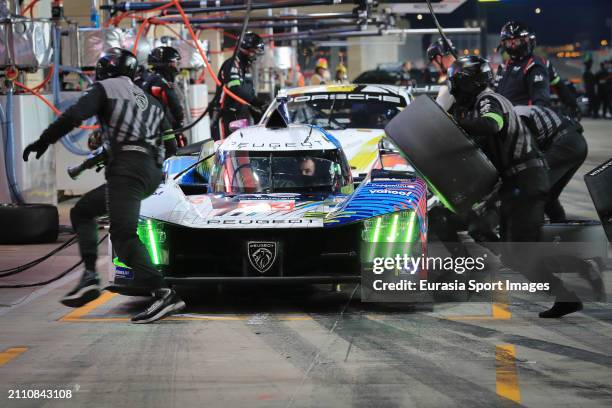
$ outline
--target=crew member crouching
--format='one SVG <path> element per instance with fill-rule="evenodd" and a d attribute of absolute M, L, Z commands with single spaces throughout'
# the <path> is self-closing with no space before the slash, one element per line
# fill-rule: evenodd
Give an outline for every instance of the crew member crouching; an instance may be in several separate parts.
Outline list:
<path fill-rule="evenodd" d="M 535 136 L 538 147 L 543 153 L 550 169 L 549 176 L 551 183 L 551 188 L 545 210 L 550 222 L 559 223 L 567 221 L 566 214 L 560 202 L 559 197 L 561 193 L 586 158 L 588 151 L 587 143 L 582 133 L 582 125 L 564 116 L 559 115 L 547 107 L 535 106 L 518 106 L 514 109 L 523 119 Z"/>

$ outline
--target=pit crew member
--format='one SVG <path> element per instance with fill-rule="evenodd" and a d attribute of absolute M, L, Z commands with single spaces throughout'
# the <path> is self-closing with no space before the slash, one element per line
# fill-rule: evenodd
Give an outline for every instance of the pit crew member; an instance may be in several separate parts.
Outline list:
<path fill-rule="evenodd" d="M 23 153 L 23 158 L 26 162 L 30 154 L 35 153 L 38 160 L 50 146 L 88 118 L 96 115 L 100 124 L 104 141 L 108 148 L 108 157 L 105 174 L 107 183 L 85 194 L 70 211 L 71 220 L 78 237 L 80 253 L 85 265 L 85 270 L 77 286 L 62 299 L 62 303 L 70 307 L 79 307 L 100 296 L 99 279 L 96 271 L 97 249 L 97 229 L 96 218 L 108 213 L 110 220 L 110 237 L 119 258 L 141 276 L 151 290 L 154 300 L 151 306 L 131 319 L 135 323 L 148 323 L 162 318 L 185 307 L 185 303 L 179 297 L 167 284 L 153 265 L 145 247 L 138 238 L 137 229 L 141 201 L 153 193 L 162 181 L 161 163 L 164 157 L 164 145 L 161 139 L 161 132 L 170 128 L 161 104 L 132 82 L 137 69 L 137 58 L 129 51 L 119 48 L 110 48 L 103 53 L 96 65 L 96 82 L 80 99 L 45 130 L 37 141 L 27 146 Z M 176 149 L 175 140 L 164 143 Z"/>
<path fill-rule="evenodd" d="M 218 140 L 223 139 L 230 135 L 229 122 L 241 119 L 247 119 L 252 125 L 253 121 L 251 109 L 261 109 L 265 105 L 265 101 L 257 97 L 251 82 L 246 80 L 247 75 L 256 59 L 264 53 L 264 42 L 260 36 L 252 32 L 247 32 L 244 36 L 235 58 L 231 57 L 222 64 L 218 76 L 222 86 L 217 86 L 216 92 L 211 104 L 212 108 L 210 113 L 211 121 L 211 132 L 213 139 Z M 224 91 L 225 87 L 252 106 L 245 105 L 235 100 Z"/>
<path fill-rule="evenodd" d="M 447 71 L 450 66 L 455 60 L 452 51 L 454 50 L 451 40 L 448 44 L 441 38 L 439 38 L 429 46 L 427 50 L 427 58 L 436 68 L 440 74 L 438 83 L 442 85 L 439 90 L 436 98 L 436 102 L 447 111 L 450 109 L 454 102 L 452 95 L 450 95 L 448 87 L 446 84 L 447 76 Z"/>
<path fill-rule="evenodd" d="M 179 72 L 179 63 L 181 59 L 180 53 L 175 48 L 168 46 L 161 46 L 153 49 L 148 58 L 148 63 L 151 67 L 150 70 L 145 70 L 139 77 L 135 79 L 135 83 L 148 93 L 156 97 L 167 109 L 168 118 L 173 129 L 177 129 L 182 128 L 185 116 L 183 105 L 181 101 L 182 97 L 174 82 Z M 178 146 L 183 148 L 187 143 L 186 138 L 181 134 L 177 134 L 176 138 Z"/>
<path fill-rule="evenodd" d="M 550 105 L 550 78 L 546 60 L 534 55 L 533 51 L 535 46 L 535 34 L 523 23 L 511 21 L 502 26 L 499 49 L 507 52 L 510 58 L 505 64 L 500 65 L 495 78 L 494 90 L 515 105 Z"/>
<path fill-rule="evenodd" d="M 564 116 L 558 114 L 549 108 L 537 106 L 518 106 L 514 109 L 523 119 L 535 136 L 538 147 L 543 153 L 549 167 L 549 177 L 551 184 L 551 189 L 545 209 L 545 213 L 553 223 L 567 222 L 567 217 L 559 199 L 561 193 L 586 158 L 588 151 L 587 143 L 582 133 L 582 125 Z"/>
<path fill-rule="evenodd" d="M 527 127 L 523 123 L 509 101 L 489 88 L 492 77 L 491 67 L 485 59 L 475 56 L 466 56 L 460 58 L 451 65 L 448 72 L 450 90 L 456 101 L 454 115 L 459 124 L 478 144 L 497 169 L 502 179 L 502 185 L 499 193 L 501 201 L 501 217 L 500 224 L 502 240 L 515 243 L 526 242 L 537 242 L 540 237 L 540 228 L 544 218 L 544 209 L 549 191 L 549 183 L 546 165 Z M 556 297 L 554 306 L 538 315 L 543 318 L 556 318 L 582 309 L 582 303 L 573 292 L 569 292 L 564 286 L 562 281 L 545 268 L 540 271 L 550 284 L 551 291 Z M 519 245 L 514 245 L 502 254 L 502 262 L 508 266 L 525 274 L 528 279 L 535 279 L 534 273 L 539 270 L 531 261 L 535 261 L 535 257 Z M 527 262 L 527 268 L 523 262 Z"/>

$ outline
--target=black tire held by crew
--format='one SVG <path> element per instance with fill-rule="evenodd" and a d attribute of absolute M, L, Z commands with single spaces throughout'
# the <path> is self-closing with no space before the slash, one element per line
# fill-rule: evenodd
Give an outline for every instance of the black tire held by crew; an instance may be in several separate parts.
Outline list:
<path fill-rule="evenodd" d="M 57 240 L 59 231 L 59 219 L 57 207 L 52 205 L 44 204 L 26 204 L 22 205 L 6 204 L 0 204 L 0 244 L 31 244 L 55 242 Z"/>
<path fill-rule="evenodd" d="M 586 174 L 584 179 L 597 212 L 607 236 L 608 241 L 612 243 L 612 158 L 611 158 Z"/>
<path fill-rule="evenodd" d="M 423 95 L 418 97 L 388 123 L 385 129 L 386 134 L 395 144 L 410 163 L 425 180 L 431 190 L 444 198 L 451 210 L 460 213 L 470 210 L 474 204 L 479 202 L 493 191 L 498 181 L 498 172 L 485 155 L 446 112 L 429 97 Z"/>

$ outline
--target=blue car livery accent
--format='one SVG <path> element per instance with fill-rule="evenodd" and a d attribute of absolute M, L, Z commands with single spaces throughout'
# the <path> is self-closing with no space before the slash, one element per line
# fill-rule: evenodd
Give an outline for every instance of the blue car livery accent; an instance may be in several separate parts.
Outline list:
<path fill-rule="evenodd" d="M 163 168 L 164 173 L 169 174 L 176 174 L 198 161 L 198 156 L 176 156 L 165 161 Z M 189 184 L 195 182 L 195 177 L 196 169 L 192 168 L 184 174 L 179 178 L 179 184 Z"/>
<path fill-rule="evenodd" d="M 326 226 L 333 227 L 399 211 L 415 211 L 420 221 L 421 227 L 426 227 L 426 202 L 427 192 L 425 183 L 420 179 L 414 179 L 403 181 L 387 181 L 381 182 L 375 181 L 362 184 L 351 196 L 334 211 L 327 216 L 325 222 Z"/>

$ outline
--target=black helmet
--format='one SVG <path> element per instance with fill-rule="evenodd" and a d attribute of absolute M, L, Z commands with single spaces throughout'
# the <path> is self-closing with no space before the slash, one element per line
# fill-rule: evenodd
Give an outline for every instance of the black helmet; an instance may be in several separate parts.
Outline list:
<path fill-rule="evenodd" d="M 511 58 L 523 58 L 532 54 L 536 44 L 536 37 L 534 32 L 524 23 L 513 21 L 509 21 L 502 27 L 500 35 L 500 49 L 505 51 L 509 54 Z M 518 44 L 514 46 L 509 46 L 505 43 L 509 40 L 519 40 Z"/>
<path fill-rule="evenodd" d="M 97 61 L 95 72 L 96 72 L 96 80 L 102 80 L 122 76 L 126 76 L 132 79 L 134 78 L 138 67 L 138 62 L 136 57 L 131 51 L 116 47 L 106 49 Z"/>
<path fill-rule="evenodd" d="M 241 43 L 240 48 L 241 53 L 245 54 L 251 61 L 255 60 L 258 56 L 263 55 L 265 46 L 263 41 L 261 37 L 257 34 L 252 32 L 246 32 Z"/>
<path fill-rule="evenodd" d="M 155 48 L 154 48 L 148 57 L 148 62 L 152 67 L 154 71 L 160 73 L 167 80 L 172 82 L 179 72 L 179 61 L 181 60 L 181 56 L 178 50 L 169 46 L 160 46 Z"/>
<path fill-rule="evenodd" d="M 172 47 L 168 46 L 159 46 L 152 50 L 148 57 L 148 63 L 153 66 L 164 65 L 168 65 L 174 63 L 176 63 L 181 60 L 181 56 L 178 50 Z"/>
<path fill-rule="evenodd" d="M 430 62 L 437 56 L 445 56 L 451 54 L 455 49 L 450 39 L 448 39 L 448 44 L 441 38 L 439 38 L 429 46 L 427 50 L 427 57 Z"/>
<path fill-rule="evenodd" d="M 491 68 L 487 60 L 477 56 L 465 56 L 457 59 L 448 69 L 448 79 L 450 87 L 450 92 L 461 106 L 470 106 L 478 95 L 488 87 L 493 78 Z"/>

